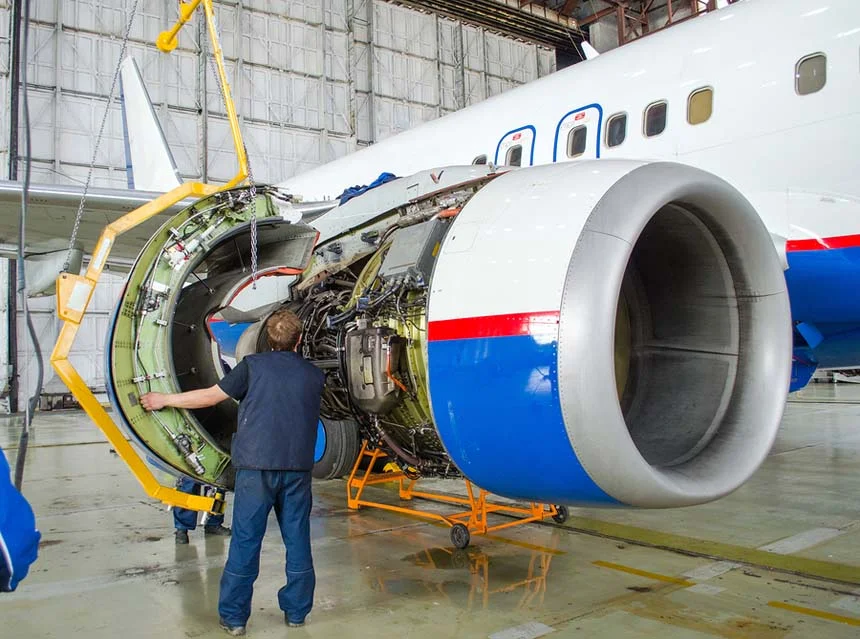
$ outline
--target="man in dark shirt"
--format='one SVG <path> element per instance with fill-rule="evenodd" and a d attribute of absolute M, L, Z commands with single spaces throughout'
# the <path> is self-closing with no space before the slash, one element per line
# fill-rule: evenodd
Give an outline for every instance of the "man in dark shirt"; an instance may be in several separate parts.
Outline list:
<path fill-rule="evenodd" d="M 253 585 L 258 575 L 260 552 L 269 512 L 274 507 L 287 553 L 286 570 L 287 584 L 279 590 L 278 600 L 288 626 L 301 626 L 312 607 L 315 582 L 310 543 L 309 518 L 312 503 L 311 480 L 321 396 L 325 380 L 324 374 L 296 353 L 301 335 L 301 320 L 291 311 L 278 311 L 267 321 L 266 330 L 272 351 L 248 356 L 213 387 L 176 394 L 147 393 L 141 397 L 141 405 L 147 410 L 158 410 L 167 406 L 190 409 L 207 407 L 232 397 L 239 401 L 238 428 L 232 444 L 232 462 L 236 470 L 232 536 L 227 562 L 222 576 L 219 602 L 220 626 L 233 636 L 244 635 L 251 608 Z"/>

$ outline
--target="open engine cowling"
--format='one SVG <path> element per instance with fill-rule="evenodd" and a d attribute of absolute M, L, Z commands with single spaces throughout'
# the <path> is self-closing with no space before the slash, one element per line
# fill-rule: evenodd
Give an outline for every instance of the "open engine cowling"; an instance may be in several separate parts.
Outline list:
<path fill-rule="evenodd" d="M 751 206 L 735 189 L 713 175 L 678 164 L 601 161 L 540 167 L 502 175 L 476 194 L 457 217 L 439 254 L 429 297 L 428 371 L 431 402 L 438 433 L 450 457 L 466 476 L 491 492 L 545 502 L 625 504 L 640 507 L 672 507 L 708 502 L 733 491 L 751 476 L 771 448 L 782 414 L 790 375 L 791 335 L 788 299 L 782 270 L 768 232 Z"/>

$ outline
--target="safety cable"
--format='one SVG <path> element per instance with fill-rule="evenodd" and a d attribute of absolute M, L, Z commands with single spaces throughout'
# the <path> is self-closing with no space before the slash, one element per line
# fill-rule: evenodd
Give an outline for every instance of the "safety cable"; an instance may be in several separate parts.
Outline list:
<path fill-rule="evenodd" d="M 36 386 L 33 395 L 29 398 L 25 409 L 24 424 L 20 435 L 14 475 L 14 484 L 17 489 L 21 489 L 28 445 L 31 421 L 40 396 L 44 377 L 44 369 L 41 349 L 29 309 L 24 256 L 31 171 L 31 130 L 28 97 L 28 52 L 30 17 L 30 0 L 24 0 L 22 8 L 23 12 L 20 64 L 20 75 L 22 91 L 22 98 L 24 165 L 17 253 L 17 272 L 18 278 L 17 293 L 21 299 L 20 303 L 33 347 L 37 370 Z M 25 355 L 24 377 L 26 386 L 29 381 L 29 360 Z M 12 162 L 18 158 L 10 158 Z"/>
<path fill-rule="evenodd" d="M 84 186 L 70 239 L 66 260 L 63 266 L 63 272 L 68 272 L 70 265 L 78 232 L 81 223 L 87 196 L 91 183 L 98 152 L 101 142 L 120 75 L 122 62 L 125 56 L 132 26 L 138 9 L 139 0 L 134 0 L 127 24 L 122 43 L 119 58 L 116 65 L 107 102 L 93 150 L 92 157 L 87 176 Z"/>

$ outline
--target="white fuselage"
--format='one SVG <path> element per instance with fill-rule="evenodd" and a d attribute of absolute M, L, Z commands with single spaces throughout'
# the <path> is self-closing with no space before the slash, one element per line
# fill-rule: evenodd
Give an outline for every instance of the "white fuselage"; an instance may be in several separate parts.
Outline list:
<path fill-rule="evenodd" d="M 406 175 L 437 166 L 472 163 L 477 156 L 486 155 L 489 162 L 504 165 L 511 146 L 522 145 L 522 166 L 600 158 L 658 159 L 682 162 L 710 171 L 737 187 L 754 205 L 773 235 L 789 239 L 823 239 L 860 233 L 860 153 L 860 3 L 855 0 L 749 0 L 646 38 L 406 132 L 284 182 L 283 186 L 307 200 L 336 198 L 347 185 L 371 182 L 382 172 Z M 799 96 L 795 76 L 800 61 L 813 54 L 826 55 L 826 82 L 819 91 Z M 713 91 L 712 112 L 708 120 L 696 125 L 688 123 L 689 96 L 705 87 Z M 659 100 L 668 103 L 665 131 L 650 138 L 643 133 L 645 108 Z M 607 122 L 617 113 L 627 113 L 625 140 L 616 146 L 607 145 Z M 572 159 L 568 157 L 568 136 L 571 128 L 586 126 L 584 153 Z"/>

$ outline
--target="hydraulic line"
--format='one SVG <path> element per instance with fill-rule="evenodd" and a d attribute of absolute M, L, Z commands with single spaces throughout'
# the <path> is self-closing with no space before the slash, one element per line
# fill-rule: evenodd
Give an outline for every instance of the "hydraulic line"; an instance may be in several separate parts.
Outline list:
<path fill-rule="evenodd" d="M 31 170 L 31 130 L 28 97 L 28 68 L 26 54 L 28 50 L 30 18 L 30 0 L 23 0 L 23 30 L 21 42 L 20 73 L 22 88 L 23 139 L 24 145 L 24 166 L 17 252 L 18 293 L 34 355 L 37 369 L 36 385 L 33 394 L 28 400 L 25 410 L 24 422 L 19 441 L 14 476 L 14 483 L 17 489 L 21 489 L 28 445 L 31 421 L 41 393 L 44 376 L 42 353 L 29 309 L 24 256 Z M 29 379 L 29 364 L 25 363 L 25 380 Z"/>

